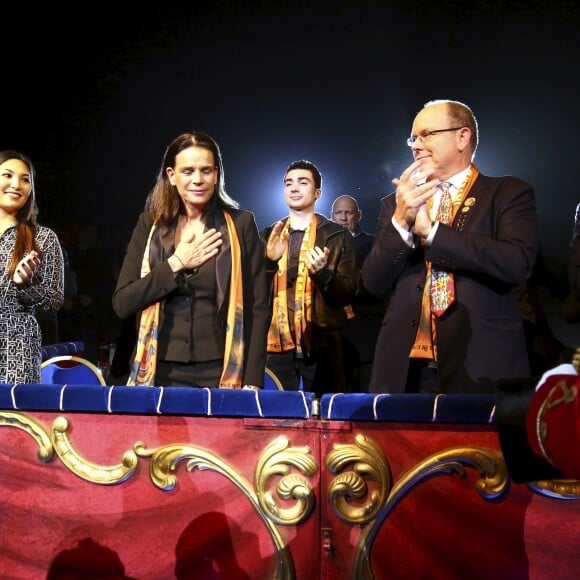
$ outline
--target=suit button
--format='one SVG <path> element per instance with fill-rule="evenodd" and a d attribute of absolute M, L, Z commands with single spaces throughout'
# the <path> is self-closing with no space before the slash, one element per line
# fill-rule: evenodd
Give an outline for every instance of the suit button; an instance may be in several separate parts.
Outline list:
<path fill-rule="evenodd" d="M 417 326 L 417 322 L 416 320 L 412 320 L 410 323 L 410 326 L 413 327 Z"/>
<path fill-rule="evenodd" d="M 424 285 L 421 284 L 417 284 L 416 288 L 418 291 L 422 291 L 424 289 Z"/>

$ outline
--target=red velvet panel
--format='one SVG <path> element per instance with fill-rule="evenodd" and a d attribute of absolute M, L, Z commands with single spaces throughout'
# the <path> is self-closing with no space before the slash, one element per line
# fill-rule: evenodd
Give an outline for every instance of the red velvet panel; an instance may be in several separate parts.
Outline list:
<path fill-rule="evenodd" d="M 534 493 L 525 485 L 511 484 L 505 496 L 490 500 L 482 499 L 475 486 L 480 479 L 477 469 L 466 464 L 463 475 L 440 473 L 421 479 L 394 503 L 371 547 L 370 564 L 376 579 L 483 579 L 576 579 L 579 564 L 578 547 L 580 543 L 580 501 L 548 498 Z M 392 487 L 430 456 L 458 447 L 480 447 L 484 449 L 500 449 L 494 427 L 435 425 L 353 423 L 351 433 L 329 433 L 329 438 L 323 438 L 322 455 L 327 457 L 337 445 L 351 443 L 357 434 L 362 433 L 377 443 L 390 467 Z M 357 578 L 351 555 L 361 539 L 362 529 L 345 523 L 323 501 L 321 523 L 323 529 L 331 530 L 334 551 L 323 554 L 324 578 Z M 322 481 L 322 489 L 326 489 L 335 475 L 326 471 Z M 369 497 L 365 494 L 358 504 L 366 503 Z"/>
<path fill-rule="evenodd" d="M 181 444 L 222 462 L 253 494 L 257 489 L 253 477 L 267 447 L 283 436 L 300 457 L 309 453 L 319 467 L 311 474 L 301 473 L 289 454 L 266 487 L 283 509 L 291 509 L 297 501 L 276 487 L 283 474 L 291 473 L 299 495 L 303 481 L 314 490 L 316 501 L 311 515 L 297 524 L 272 524 L 291 558 L 290 578 L 359 579 L 355 557 L 370 523 L 357 524 L 338 516 L 328 493 L 339 475 L 367 481 L 360 497 L 346 499 L 349 507 L 366 504 L 373 490 L 381 494 L 388 507 L 369 549 L 369 571 L 376 578 L 457 578 L 564 579 L 576 577 L 580 536 L 580 502 L 538 496 L 525 485 L 512 484 L 502 496 L 485 500 L 476 490 L 481 478 L 476 468 L 457 460 L 464 473 L 420 470 L 421 464 L 434 454 L 442 458 L 449 449 L 500 450 L 494 426 L 358 422 L 80 414 L 67 414 L 72 449 L 86 460 L 102 466 L 115 465 L 140 441 L 149 449 Z M 175 488 L 164 490 L 154 485 L 149 472 L 150 458 L 139 457 L 137 471 L 125 481 L 112 485 L 91 484 L 68 470 L 57 456 L 45 464 L 37 456 L 39 446 L 28 432 L 5 423 L 0 428 L 0 578 L 62 578 L 71 567 L 79 577 L 88 570 L 118 578 L 158 579 L 181 578 L 273 578 L 280 560 L 264 519 L 241 488 L 219 471 L 196 463 L 188 472 L 186 459 L 177 462 Z M 361 434 L 379 450 L 390 474 L 384 489 L 377 489 L 376 480 L 363 464 L 369 459 L 356 443 Z M 391 502 L 391 493 L 415 469 L 419 474 L 407 491 Z M 38 420 L 47 432 L 59 413 L 25 413 Z M 339 469 L 329 467 L 329 458 L 347 446 Z"/>
<path fill-rule="evenodd" d="M 62 577 L 70 565 L 78 576 L 87 570 L 116 573 L 132 578 L 271 578 L 277 565 L 274 546 L 262 520 L 240 490 L 227 478 L 212 470 L 186 470 L 185 462 L 177 466 L 177 487 L 167 492 L 154 486 L 149 477 L 147 459 L 141 459 L 136 473 L 125 482 L 110 486 L 89 483 L 65 469 L 57 457 L 45 465 L 36 458 L 37 445 L 29 435 L 18 429 L 3 426 L 0 430 L 0 536 L 0 578 L 43 578 L 51 570 L 50 578 Z M 247 427 L 238 419 L 189 418 L 142 416 L 117 416 L 81 414 L 68 416 L 72 426 L 70 437 L 76 451 L 93 463 L 114 466 L 136 442 L 141 441 L 151 448 L 180 442 L 210 450 L 226 462 L 252 485 L 257 454 L 282 433 L 286 433 L 294 447 L 305 445 L 318 455 L 317 432 L 302 428 L 270 429 L 275 420 L 255 420 Z M 290 546 L 294 563 L 310 577 L 319 577 L 319 562 L 311 556 L 317 548 L 318 534 L 317 518 L 311 518 L 300 526 L 279 527 L 281 536 Z M 57 414 L 34 413 L 48 429 Z M 318 488 L 318 472 L 312 480 Z"/>

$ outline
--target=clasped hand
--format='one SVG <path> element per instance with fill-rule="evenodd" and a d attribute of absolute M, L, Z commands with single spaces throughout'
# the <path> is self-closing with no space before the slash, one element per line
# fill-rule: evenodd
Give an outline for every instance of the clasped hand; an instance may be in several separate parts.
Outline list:
<path fill-rule="evenodd" d="M 396 207 L 393 218 L 401 227 L 414 232 L 421 236 L 426 236 L 431 227 L 431 221 L 426 203 L 435 193 L 440 181 L 436 178 L 431 178 L 433 170 L 421 168 L 421 160 L 417 160 L 405 169 L 399 178 L 395 178 L 391 181 L 396 187 Z"/>
<path fill-rule="evenodd" d="M 40 258 L 38 253 L 34 250 L 29 253 L 18 263 L 13 276 L 13 281 L 18 285 L 23 285 L 28 284 L 31 280 L 35 270 L 37 269 L 40 264 Z"/>
<path fill-rule="evenodd" d="M 323 269 L 326 265 L 328 260 L 329 253 L 329 249 L 330 248 L 326 247 L 322 250 L 317 246 L 308 250 L 305 257 L 306 266 L 310 275 L 314 274 L 318 272 Z"/>
<path fill-rule="evenodd" d="M 268 258 L 273 261 L 278 261 L 281 257 L 288 243 L 288 236 L 284 231 L 284 221 L 278 221 L 273 227 L 266 245 L 266 254 Z M 305 257 L 305 264 L 308 270 L 309 274 L 314 274 L 323 269 L 327 263 L 329 254 L 329 250 L 326 246 L 323 250 L 317 246 L 308 250 Z"/>

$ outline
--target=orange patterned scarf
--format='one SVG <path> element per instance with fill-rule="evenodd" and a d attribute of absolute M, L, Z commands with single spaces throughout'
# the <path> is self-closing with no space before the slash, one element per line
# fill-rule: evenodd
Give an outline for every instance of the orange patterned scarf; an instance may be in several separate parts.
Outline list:
<path fill-rule="evenodd" d="M 301 353 L 303 345 L 306 354 L 310 354 L 310 338 L 308 329 L 311 318 L 312 283 L 306 267 L 305 257 L 308 250 L 315 247 L 317 220 L 315 214 L 304 234 L 300 250 L 298 268 L 298 273 L 295 284 L 295 294 L 294 317 L 293 321 L 288 321 L 287 294 L 288 243 L 278 263 L 278 271 L 274 278 L 273 297 L 273 314 L 268 335 L 267 352 L 282 352 L 296 348 L 297 353 Z M 281 233 L 282 237 L 289 241 L 289 235 L 290 219 L 288 219 Z M 294 330 L 294 341 L 290 329 L 291 322 Z"/>
<path fill-rule="evenodd" d="M 224 365 L 219 386 L 221 388 L 238 389 L 242 388 L 242 382 L 244 351 L 243 313 L 243 283 L 241 263 L 241 251 L 238 237 L 231 216 L 228 212 L 224 212 L 230 240 L 231 252 L 231 263 L 232 269 L 231 273 L 226 331 L 226 336 L 224 358 Z"/>
<path fill-rule="evenodd" d="M 158 331 L 160 312 L 160 302 L 155 302 L 142 311 L 141 316 L 135 357 L 127 385 L 154 385 L 157 362 Z M 151 272 L 149 256 L 151 240 L 156 227 L 155 223 L 151 228 L 144 252 L 141 268 L 141 279 Z"/>
<path fill-rule="evenodd" d="M 238 389 L 242 388 L 242 379 L 244 346 L 243 323 L 243 284 L 241 264 L 241 251 L 238 237 L 231 217 L 228 212 L 224 212 L 231 248 L 231 272 L 224 358 L 224 364 L 219 386 L 221 388 Z M 157 347 L 160 310 L 160 302 L 155 302 L 142 311 L 136 353 L 128 385 L 154 385 L 157 362 Z M 141 278 L 150 273 L 150 261 L 149 257 L 151 239 L 156 226 L 154 224 L 151 229 L 144 253 L 141 270 Z"/>

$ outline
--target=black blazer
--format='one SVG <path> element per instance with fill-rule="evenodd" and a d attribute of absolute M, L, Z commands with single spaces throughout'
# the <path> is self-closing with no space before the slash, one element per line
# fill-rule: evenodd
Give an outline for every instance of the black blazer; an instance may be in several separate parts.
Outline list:
<path fill-rule="evenodd" d="M 129 243 L 112 300 L 114 310 L 120 318 L 126 319 L 134 315 L 138 318 L 141 311 L 154 302 L 161 301 L 161 317 L 163 317 L 163 298 L 177 288 L 178 284 L 167 261 L 174 251 L 174 226 L 159 226 L 151 245 L 151 273 L 142 279 L 140 274 L 143 255 L 153 219 L 148 211 L 140 215 Z M 241 247 L 242 262 L 244 316 L 244 357 L 243 384 L 262 386 L 264 378 L 266 343 L 269 320 L 268 297 L 263 248 L 253 214 L 249 211 L 230 209 Z M 231 255 L 228 244 L 223 243 L 216 258 L 216 296 L 219 320 L 225 336 L 231 266 Z M 225 220 L 217 209 L 216 227 L 227 232 Z"/>

